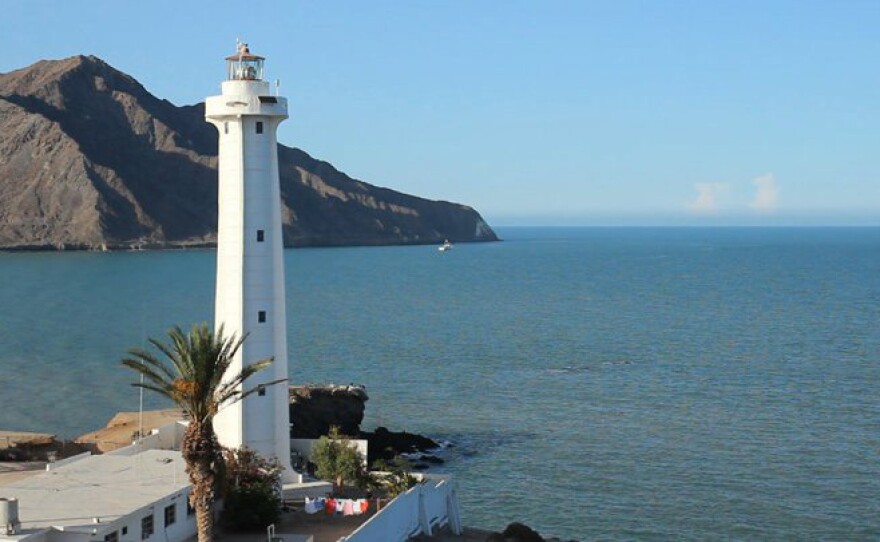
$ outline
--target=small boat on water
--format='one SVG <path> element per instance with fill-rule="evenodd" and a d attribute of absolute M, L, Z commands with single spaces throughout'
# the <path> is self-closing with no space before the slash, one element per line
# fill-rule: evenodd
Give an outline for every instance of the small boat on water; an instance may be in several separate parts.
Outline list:
<path fill-rule="evenodd" d="M 438 250 L 442 252 L 448 251 L 452 249 L 453 247 L 452 243 L 447 239 L 438 247 Z"/>

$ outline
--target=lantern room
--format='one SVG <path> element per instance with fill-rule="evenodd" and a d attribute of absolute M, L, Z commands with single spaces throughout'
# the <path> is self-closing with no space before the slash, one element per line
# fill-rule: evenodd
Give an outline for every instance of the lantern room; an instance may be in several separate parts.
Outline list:
<path fill-rule="evenodd" d="M 239 43 L 237 53 L 226 58 L 227 62 L 227 80 L 262 80 L 263 76 L 263 69 L 264 57 L 255 55 L 250 52 L 247 43 Z"/>

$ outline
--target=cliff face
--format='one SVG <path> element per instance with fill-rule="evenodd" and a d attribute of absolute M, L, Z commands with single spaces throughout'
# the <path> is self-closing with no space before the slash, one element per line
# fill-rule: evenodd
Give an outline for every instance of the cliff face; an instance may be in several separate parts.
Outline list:
<path fill-rule="evenodd" d="M 42 61 L 22 70 L 0 75 L 0 248 L 113 248 L 209 245 L 216 242 L 217 204 L 217 133 L 204 119 L 204 105 L 179 107 L 151 95 L 137 81 L 94 57 L 79 56 L 57 61 Z M 279 145 L 283 227 L 286 246 L 409 244 L 438 243 L 445 238 L 458 242 L 498 240 L 494 233 L 475 210 L 464 205 L 423 199 L 357 181 L 298 149 Z"/>

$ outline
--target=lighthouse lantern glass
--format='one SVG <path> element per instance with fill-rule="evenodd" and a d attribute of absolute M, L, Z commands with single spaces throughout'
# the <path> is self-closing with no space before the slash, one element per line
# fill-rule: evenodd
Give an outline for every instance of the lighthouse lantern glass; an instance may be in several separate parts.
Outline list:
<path fill-rule="evenodd" d="M 228 80 L 262 80 L 263 76 L 263 59 L 259 58 L 255 59 L 241 59 L 227 60 Z"/>

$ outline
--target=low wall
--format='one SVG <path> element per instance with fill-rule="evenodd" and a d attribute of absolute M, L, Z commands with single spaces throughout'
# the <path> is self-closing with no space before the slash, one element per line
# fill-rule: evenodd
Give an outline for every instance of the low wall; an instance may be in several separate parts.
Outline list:
<path fill-rule="evenodd" d="M 454 534 L 461 535 L 462 529 L 458 501 L 453 482 L 450 477 L 426 477 L 423 481 L 406 492 L 401 494 L 373 516 L 350 535 L 339 539 L 339 542 L 404 542 L 411 538 L 422 534 L 430 536 L 440 527 L 447 525 Z"/>
<path fill-rule="evenodd" d="M 187 426 L 187 422 L 173 422 L 154 430 L 148 435 L 128 446 L 117 449 L 107 453 L 107 455 L 114 455 L 131 456 L 146 450 L 156 449 L 167 450 L 179 450 Z"/>

